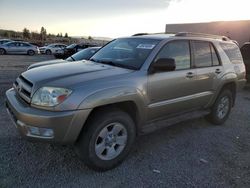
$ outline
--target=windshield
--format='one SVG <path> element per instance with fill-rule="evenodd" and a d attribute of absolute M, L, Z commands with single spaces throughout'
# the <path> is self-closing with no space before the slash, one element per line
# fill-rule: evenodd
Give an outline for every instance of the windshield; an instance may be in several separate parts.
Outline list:
<path fill-rule="evenodd" d="M 153 49 L 160 41 L 160 40 L 153 39 L 131 38 L 125 38 L 123 39 L 117 39 L 111 42 L 97 52 L 90 60 L 100 63 L 109 64 L 115 66 L 123 67 L 125 68 L 138 70 L 142 65 Z"/>
<path fill-rule="evenodd" d="M 89 60 L 93 55 L 99 48 L 89 48 L 82 50 L 78 52 L 66 59 L 68 61 L 73 61 L 71 60 L 75 61 L 84 60 Z"/>

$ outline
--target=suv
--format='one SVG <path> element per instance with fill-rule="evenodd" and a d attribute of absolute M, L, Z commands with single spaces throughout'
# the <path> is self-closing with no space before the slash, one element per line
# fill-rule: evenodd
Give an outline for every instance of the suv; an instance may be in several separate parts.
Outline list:
<path fill-rule="evenodd" d="M 88 61 L 58 64 L 31 69 L 21 74 L 14 83 L 12 88 L 6 92 L 6 107 L 17 128 L 25 138 L 32 140 L 74 145 L 78 154 L 88 167 L 101 171 L 110 169 L 121 163 L 128 154 L 135 140 L 136 136 L 192 118 L 204 116 L 213 123 L 219 125 L 223 124 L 228 117 L 232 107 L 235 105 L 236 91 L 245 85 L 245 69 L 239 48 L 235 43 L 227 38 L 218 36 L 187 33 L 181 33 L 174 35 L 144 35 L 115 39 L 102 48 Z"/>

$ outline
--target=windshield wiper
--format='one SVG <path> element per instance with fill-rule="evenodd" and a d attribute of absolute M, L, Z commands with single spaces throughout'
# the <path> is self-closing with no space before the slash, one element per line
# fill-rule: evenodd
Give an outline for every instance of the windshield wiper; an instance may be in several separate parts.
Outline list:
<path fill-rule="evenodd" d="M 116 63 L 112 61 L 108 60 L 104 60 L 90 59 L 92 61 L 99 63 L 110 65 L 123 68 L 135 70 L 138 69 L 136 67 L 128 65 Z"/>
<path fill-rule="evenodd" d="M 115 66 L 117 65 L 113 62 L 108 60 L 102 60 L 94 59 L 90 59 L 90 61 L 93 61 L 99 63 L 111 65 Z"/>

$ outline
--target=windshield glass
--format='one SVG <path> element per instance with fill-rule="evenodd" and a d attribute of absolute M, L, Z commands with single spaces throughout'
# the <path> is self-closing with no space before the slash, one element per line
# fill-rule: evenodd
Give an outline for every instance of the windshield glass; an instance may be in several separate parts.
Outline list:
<path fill-rule="evenodd" d="M 83 50 L 82 50 L 76 53 L 70 57 L 65 60 L 69 61 L 73 61 L 72 60 L 76 61 L 83 60 L 89 60 L 93 55 L 99 48 L 88 48 Z"/>
<path fill-rule="evenodd" d="M 67 48 L 73 48 L 77 45 L 76 44 L 72 44 L 66 47 Z"/>
<path fill-rule="evenodd" d="M 126 38 L 122 39 L 117 39 L 111 42 L 97 52 L 91 59 L 93 61 L 101 63 L 108 64 L 115 66 L 123 67 L 125 68 L 138 70 L 140 68 L 156 45 L 161 41 L 159 40 L 154 39 L 132 38 Z"/>

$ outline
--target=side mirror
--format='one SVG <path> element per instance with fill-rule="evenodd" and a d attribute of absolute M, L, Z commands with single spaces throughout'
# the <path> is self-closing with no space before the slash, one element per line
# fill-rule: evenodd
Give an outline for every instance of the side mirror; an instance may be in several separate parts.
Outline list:
<path fill-rule="evenodd" d="M 161 58 L 156 61 L 152 63 L 149 69 L 149 73 L 163 72 L 174 71 L 176 67 L 175 60 L 171 58 Z"/>

